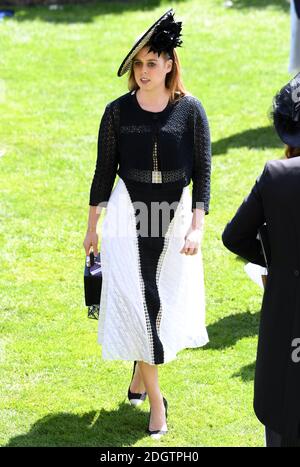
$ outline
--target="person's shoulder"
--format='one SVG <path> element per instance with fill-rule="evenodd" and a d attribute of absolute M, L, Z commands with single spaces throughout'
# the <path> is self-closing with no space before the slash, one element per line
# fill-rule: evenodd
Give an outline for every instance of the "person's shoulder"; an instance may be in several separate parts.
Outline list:
<path fill-rule="evenodd" d="M 265 180 L 270 171 L 270 168 L 272 168 L 272 164 L 273 162 L 277 162 L 277 160 L 267 160 L 267 162 L 266 160 L 262 169 L 261 169 L 259 174 L 257 180 L 261 180 L 259 181 Z"/>
<path fill-rule="evenodd" d="M 108 102 L 106 106 L 112 108 L 125 104 L 130 101 L 131 96 L 131 92 L 130 91 Z"/>
<path fill-rule="evenodd" d="M 203 108 L 203 106 L 201 100 L 197 97 L 193 95 L 190 93 L 186 93 L 181 99 L 185 100 L 191 107 L 198 108 Z"/>
<path fill-rule="evenodd" d="M 286 159 L 272 159 L 265 162 L 264 169 L 263 171 L 266 172 L 273 173 L 273 174 L 281 172 L 289 167 L 289 159 L 285 158 Z"/>
<path fill-rule="evenodd" d="M 286 158 L 271 160 L 267 161 L 265 165 L 265 170 L 269 172 L 271 175 L 275 176 L 286 175 L 290 172 L 294 174 L 295 173 L 299 174 L 300 168 L 300 157 L 298 156 L 296 157 L 290 158 Z"/>
<path fill-rule="evenodd" d="M 300 157 L 298 162 L 292 161 L 292 159 L 284 158 L 282 159 L 271 159 L 266 161 L 259 177 L 260 182 L 268 182 L 273 183 L 281 179 L 281 177 L 285 177 L 289 173 L 294 173 L 294 166 L 297 165 L 300 172 Z"/>
<path fill-rule="evenodd" d="M 121 113 L 121 109 L 124 104 L 122 103 L 125 103 L 125 109 L 126 107 L 126 103 L 129 102 L 131 92 L 128 92 L 118 97 L 107 102 L 104 107 L 104 111 L 102 115 L 102 118 L 112 119 L 116 122 L 119 122 L 120 115 Z"/>
<path fill-rule="evenodd" d="M 187 107 L 189 114 L 195 118 L 200 118 L 198 117 L 206 118 L 206 113 L 203 105 L 200 99 L 190 93 L 186 93 L 182 98 L 181 96 L 181 101 L 183 106 Z"/>

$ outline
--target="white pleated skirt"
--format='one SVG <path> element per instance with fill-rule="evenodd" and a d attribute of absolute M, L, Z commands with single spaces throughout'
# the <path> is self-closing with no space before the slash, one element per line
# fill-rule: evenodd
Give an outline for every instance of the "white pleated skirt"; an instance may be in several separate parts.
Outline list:
<path fill-rule="evenodd" d="M 125 182 L 119 177 L 108 201 L 102 225 L 101 257 L 102 263 L 102 284 L 98 330 L 98 342 L 102 347 L 102 359 L 107 360 L 140 360 L 152 365 L 166 363 L 174 360 L 181 349 L 202 347 L 209 341 L 205 324 L 205 298 L 203 264 L 201 250 L 195 255 L 187 255 L 179 253 L 184 244 L 184 237 L 192 221 L 191 196 L 188 185 L 183 188 L 176 211 L 165 233 L 154 277 L 155 284 L 147 283 L 142 273 L 143 255 L 152 253 L 140 248 L 137 233 L 135 210 Z M 157 308 L 154 315 L 147 300 L 146 291 L 154 291 L 154 286 L 159 299 Z"/>

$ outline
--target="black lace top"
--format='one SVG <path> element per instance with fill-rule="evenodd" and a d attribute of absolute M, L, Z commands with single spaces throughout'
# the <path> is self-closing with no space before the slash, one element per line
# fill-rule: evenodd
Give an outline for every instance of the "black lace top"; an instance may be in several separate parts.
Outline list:
<path fill-rule="evenodd" d="M 134 181 L 145 189 L 150 189 L 154 184 L 177 189 L 193 182 L 192 193 L 192 209 L 196 207 L 204 209 L 207 215 L 209 211 L 211 162 L 211 147 L 209 126 L 205 111 L 201 103 L 196 97 L 189 95 L 184 96 L 173 102 L 169 102 L 166 108 L 160 112 L 153 112 L 142 109 L 138 102 L 135 91 L 125 94 L 107 104 L 100 124 L 98 136 L 98 152 L 95 170 L 90 190 L 90 206 L 100 205 L 105 207 L 110 196 L 117 173 L 124 181 Z"/>

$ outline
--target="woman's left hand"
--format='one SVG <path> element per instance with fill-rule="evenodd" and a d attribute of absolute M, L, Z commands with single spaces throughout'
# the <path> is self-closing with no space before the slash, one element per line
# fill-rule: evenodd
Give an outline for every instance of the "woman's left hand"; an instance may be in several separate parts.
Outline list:
<path fill-rule="evenodd" d="M 180 253 L 183 253 L 187 255 L 193 255 L 197 254 L 199 249 L 201 245 L 203 234 L 203 229 L 197 228 L 193 228 L 191 225 L 186 235 L 184 238 L 185 239 L 185 243 L 183 247 L 180 251 Z"/>

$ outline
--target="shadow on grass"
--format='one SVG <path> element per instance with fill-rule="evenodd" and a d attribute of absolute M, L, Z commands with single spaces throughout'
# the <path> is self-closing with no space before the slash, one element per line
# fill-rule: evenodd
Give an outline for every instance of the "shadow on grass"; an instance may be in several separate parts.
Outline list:
<path fill-rule="evenodd" d="M 271 6 L 273 6 L 279 9 L 287 12 L 290 8 L 290 6 L 287 0 L 233 0 L 233 8 L 244 9 L 255 8 L 260 9 L 265 8 Z"/>
<path fill-rule="evenodd" d="M 229 149 L 233 148 L 237 148 L 246 147 L 250 149 L 277 148 L 283 147 L 282 143 L 271 126 L 261 127 L 259 128 L 246 130 L 240 133 L 237 133 L 228 137 L 212 143 L 212 152 L 213 156 L 227 153 Z"/>
<path fill-rule="evenodd" d="M 23 7 L 15 7 L 9 6 L 10 9 L 14 9 L 16 15 L 5 21 L 16 21 L 18 22 L 39 20 L 52 23 L 84 23 L 93 22 L 94 18 L 103 14 L 121 14 L 128 11 L 150 11 L 160 6 L 162 14 L 170 7 L 165 1 L 159 0 L 144 0 L 140 1 L 120 0 L 113 0 L 99 1 L 94 2 L 67 4 L 62 5 L 62 9 L 53 10 L 49 9 L 49 5 L 34 5 Z M 172 5 L 175 10 L 176 4 L 185 2 L 185 0 L 173 0 Z M 138 31 L 138 24 L 136 27 Z"/>
<path fill-rule="evenodd" d="M 232 377 L 240 378 L 245 382 L 254 380 L 254 376 L 256 363 L 254 361 L 253 363 L 246 365 L 243 367 L 237 372 L 232 375 Z"/>
<path fill-rule="evenodd" d="M 79 415 L 68 413 L 60 413 L 48 415 L 35 422 L 27 433 L 16 436 L 10 439 L 6 447 L 23 447 L 27 446 L 40 447 L 73 447 L 80 446 L 104 447 L 113 446 L 117 447 L 130 446 L 147 435 L 145 431 L 148 425 L 148 414 L 123 402 L 117 410 L 109 411 L 102 409 L 99 411 L 93 411 Z"/>
<path fill-rule="evenodd" d="M 203 347 L 203 350 L 218 350 L 234 346 L 236 342 L 243 338 L 256 336 L 258 333 L 260 312 L 255 313 L 247 312 L 243 313 L 239 313 L 225 317 L 206 327 L 210 341 L 207 345 Z"/>
<path fill-rule="evenodd" d="M 210 341 L 202 350 L 219 350 L 228 347 L 233 347 L 236 343 L 236 342 L 245 337 L 253 337 L 258 335 L 260 315 L 260 312 L 254 313 L 247 312 L 245 313 L 240 313 L 226 317 L 207 327 L 207 329 Z M 233 378 L 241 378 L 243 382 L 254 381 L 255 362 L 240 368 L 240 370 L 232 375 Z"/>

